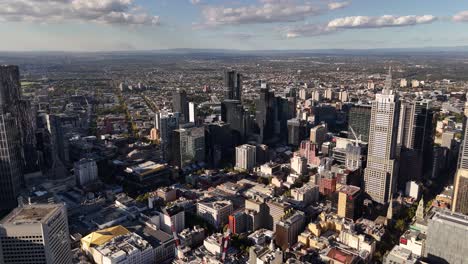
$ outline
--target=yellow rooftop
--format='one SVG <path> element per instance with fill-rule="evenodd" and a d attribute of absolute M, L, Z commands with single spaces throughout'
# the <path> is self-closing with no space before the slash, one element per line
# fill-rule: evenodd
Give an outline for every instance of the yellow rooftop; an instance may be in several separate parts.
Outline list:
<path fill-rule="evenodd" d="M 93 232 L 81 239 L 81 243 L 86 245 L 89 248 L 94 246 L 98 246 L 102 245 L 106 243 L 112 239 L 118 236 L 124 235 L 130 233 L 126 228 L 120 225 L 119 225 L 117 226 L 116 226 Z"/>

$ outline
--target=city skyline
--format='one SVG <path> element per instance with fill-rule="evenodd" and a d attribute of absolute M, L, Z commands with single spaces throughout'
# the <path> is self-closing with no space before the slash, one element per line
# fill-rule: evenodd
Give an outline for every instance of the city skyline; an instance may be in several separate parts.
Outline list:
<path fill-rule="evenodd" d="M 422 1 L 357 1 L 319 0 L 315 1 L 295 0 L 250 0 L 228 1 L 198 0 L 155 1 L 137 0 L 110 0 L 100 1 L 69 0 L 55 1 L 23 0 L 19 1 L 1 0 L 4 7 L 0 12 L 0 30 L 6 41 L 0 42 L 0 51 L 108 51 L 155 50 L 177 48 L 211 49 L 266 50 L 324 49 L 409 48 L 466 46 L 468 42 L 468 4 L 461 1 L 453 1 L 449 4 L 436 0 Z"/>

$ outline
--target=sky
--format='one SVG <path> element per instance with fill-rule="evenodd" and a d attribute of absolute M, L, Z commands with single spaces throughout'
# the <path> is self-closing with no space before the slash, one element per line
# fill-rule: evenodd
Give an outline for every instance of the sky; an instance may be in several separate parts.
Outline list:
<path fill-rule="evenodd" d="M 0 51 L 106 51 L 151 50 L 180 48 L 260 50 L 404 48 L 468 46 L 468 0 L 0 0 Z"/>

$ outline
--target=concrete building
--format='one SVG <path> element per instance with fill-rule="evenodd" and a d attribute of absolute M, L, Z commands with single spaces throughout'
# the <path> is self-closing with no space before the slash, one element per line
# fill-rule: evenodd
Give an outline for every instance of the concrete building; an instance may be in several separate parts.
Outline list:
<path fill-rule="evenodd" d="M 193 123 L 195 123 L 196 117 L 196 106 L 194 102 L 189 102 L 188 106 L 189 112 L 188 122 Z"/>
<path fill-rule="evenodd" d="M 316 202 L 319 200 L 319 186 L 315 185 L 308 184 L 304 184 L 302 187 L 293 189 L 291 191 L 292 200 L 293 199 L 297 201 L 304 202 L 306 205 L 311 203 Z"/>
<path fill-rule="evenodd" d="M 84 186 L 90 183 L 91 183 L 95 182 L 98 178 L 98 169 L 95 160 L 91 159 L 83 159 L 79 161 L 74 163 L 74 173 L 76 181 L 79 186 Z"/>
<path fill-rule="evenodd" d="M 236 168 L 244 170 L 250 170 L 254 168 L 256 164 L 256 151 L 257 151 L 255 146 L 247 144 L 245 144 L 240 146 L 236 147 Z"/>
<path fill-rule="evenodd" d="M 223 201 L 204 201 L 197 203 L 197 216 L 201 217 L 207 221 L 216 228 L 221 228 L 228 223 L 228 219 L 229 215 L 233 213 L 233 202 L 225 200 Z"/>
<path fill-rule="evenodd" d="M 305 216 L 303 212 L 299 211 L 294 212 L 290 211 L 276 224 L 276 229 L 275 242 L 283 251 L 293 246 L 297 242 L 298 236 L 304 229 L 305 225 Z"/>
<path fill-rule="evenodd" d="M 361 198 L 360 196 L 361 192 L 360 188 L 355 186 L 349 185 L 344 185 L 337 191 L 339 192 L 338 197 L 338 216 L 345 218 L 353 219 L 354 220 L 360 217 L 361 202 Z"/>
<path fill-rule="evenodd" d="M 397 149 L 397 143 L 399 108 L 399 102 L 398 95 L 391 90 L 391 73 L 390 71 L 386 81 L 385 87 L 382 92 L 376 95 L 376 100 L 372 103 L 372 107 L 369 138 L 369 147 L 367 165 L 364 175 L 364 181 L 365 191 L 376 203 L 385 204 L 391 199 L 391 195 L 396 192 L 396 185 L 398 176 Z"/>
<path fill-rule="evenodd" d="M 465 124 L 462 144 L 460 148 L 459 158 L 458 163 L 458 167 L 454 181 L 454 192 L 452 206 L 452 212 L 459 212 L 463 214 L 468 215 L 468 127 L 467 123 L 468 117 L 467 113 L 468 108 L 465 104 Z"/>
<path fill-rule="evenodd" d="M 0 221 L 0 263 L 6 264 L 21 263 L 50 264 L 62 263 L 67 264 L 71 263 L 71 253 L 67 215 L 65 206 L 60 204 L 40 204 L 36 205 L 26 205 L 15 209 L 8 215 Z"/>
<path fill-rule="evenodd" d="M 177 189 L 172 188 L 168 187 L 163 187 L 156 190 L 156 194 L 159 198 L 163 199 L 164 202 L 171 202 L 176 200 L 177 198 Z"/>
<path fill-rule="evenodd" d="M 299 156 L 295 156 L 291 159 L 290 164 L 291 168 L 291 172 L 300 175 L 305 175 L 307 172 L 307 159 L 303 157 Z"/>
<path fill-rule="evenodd" d="M 457 213 L 452 213 L 446 210 L 436 211 L 428 220 L 428 223 L 426 245 L 424 255 L 428 259 L 429 263 L 440 263 L 463 264 L 468 260 L 468 216 Z"/>
<path fill-rule="evenodd" d="M 310 130 L 310 141 L 320 147 L 325 140 L 326 140 L 328 131 L 327 127 L 324 125 L 320 125 L 316 126 Z"/>
<path fill-rule="evenodd" d="M 384 264 L 414 264 L 418 263 L 418 258 L 412 254 L 410 250 L 401 247 L 397 245 L 396 245 L 393 249 L 384 256 L 383 261 Z"/>

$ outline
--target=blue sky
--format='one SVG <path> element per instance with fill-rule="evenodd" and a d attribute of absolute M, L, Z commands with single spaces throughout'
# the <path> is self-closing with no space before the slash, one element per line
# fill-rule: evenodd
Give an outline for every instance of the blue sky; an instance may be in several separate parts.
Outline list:
<path fill-rule="evenodd" d="M 282 0 L 0 0 L 0 51 L 42 50 L 67 51 L 142 50 L 177 48 L 211 48 L 257 50 L 267 49 L 372 48 L 428 47 L 447 46 L 468 46 L 468 1 L 463 0 Z"/>

